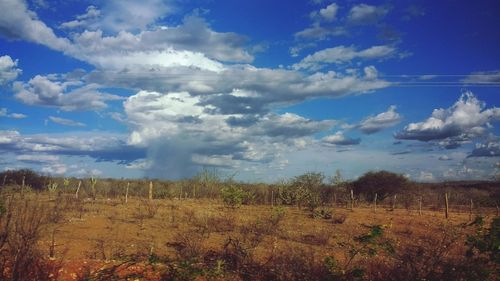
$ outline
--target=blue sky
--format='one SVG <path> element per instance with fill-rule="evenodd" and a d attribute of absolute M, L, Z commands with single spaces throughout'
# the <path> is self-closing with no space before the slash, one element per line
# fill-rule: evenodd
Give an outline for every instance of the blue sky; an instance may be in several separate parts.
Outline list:
<path fill-rule="evenodd" d="M 0 169 L 30 168 L 46 174 L 73 176 L 185 178 L 204 168 L 213 168 L 242 180 L 271 182 L 314 170 L 331 176 L 338 169 L 347 178 L 353 179 L 368 171 L 384 169 L 400 173 L 419 181 L 498 178 L 500 167 L 500 31 L 500 4 L 496 1 L 263 1 L 198 1 L 124 0 L 93 1 L 3 0 L 0 4 Z"/>

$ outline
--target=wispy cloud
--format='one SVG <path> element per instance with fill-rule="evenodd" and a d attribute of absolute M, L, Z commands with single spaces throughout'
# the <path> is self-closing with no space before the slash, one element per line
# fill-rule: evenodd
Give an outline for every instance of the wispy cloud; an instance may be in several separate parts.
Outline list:
<path fill-rule="evenodd" d="M 49 116 L 48 119 L 53 122 L 58 124 L 66 126 L 81 127 L 85 127 L 86 125 L 86 124 L 69 119 L 61 118 L 59 117 Z"/>

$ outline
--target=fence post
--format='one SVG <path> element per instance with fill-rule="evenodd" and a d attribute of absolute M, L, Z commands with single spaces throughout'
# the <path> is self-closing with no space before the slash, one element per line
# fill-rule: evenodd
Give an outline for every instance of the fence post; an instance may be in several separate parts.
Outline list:
<path fill-rule="evenodd" d="M 354 198 L 353 191 L 351 188 L 350 193 L 350 200 L 351 198 L 350 202 L 351 200 L 350 204 L 351 202 L 350 206 L 350 210 L 352 211 L 354 207 Z"/>
<path fill-rule="evenodd" d="M 422 213 L 422 196 L 420 196 L 419 201 L 419 214 L 421 217 Z"/>
<path fill-rule="evenodd" d="M 153 185 L 152 181 L 150 181 L 149 188 L 149 200 L 152 200 L 153 198 Z"/>
<path fill-rule="evenodd" d="M 377 199 L 378 195 L 379 194 L 375 193 L 374 202 L 374 212 L 376 212 L 377 208 Z"/>
<path fill-rule="evenodd" d="M 392 206 L 391 211 L 395 211 L 396 205 L 396 201 L 397 197 L 396 193 L 393 197 Z"/>
<path fill-rule="evenodd" d="M 75 199 L 78 199 L 79 197 L 79 192 L 81 185 L 82 181 L 81 183 L 81 179 L 78 183 L 77 189 L 75 193 Z"/>
<path fill-rule="evenodd" d="M 445 218 L 448 218 L 449 216 L 449 206 L 448 197 L 448 193 L 445 193 Z"/>
<path fill-rule="evenodd" d="M 274 190 L 271 190 L 271 206 L 274 207 Z"/>
<path fill-rule="evenodd" d="M 472 221 L 473 209 L 473 199 L 470 199 L 469 212 L 469 220 Z"/>
<path fill-rule="evenodd" d="M 21 193 L 21 198 L 24 198 L 24 194 L 25 182 L 25 178 L 24 174 L 22 178 Z"/>
<path fill-rule="evenodd" d="M 126 192 L 125 197 L 125 203 L 128 203 L 128 197 L 130 182 L 127 182 Z"/>

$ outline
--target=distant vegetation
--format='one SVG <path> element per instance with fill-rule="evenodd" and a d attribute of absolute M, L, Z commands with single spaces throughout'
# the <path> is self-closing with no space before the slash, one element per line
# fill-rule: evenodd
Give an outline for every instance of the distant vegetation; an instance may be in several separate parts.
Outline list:
<path fill-rule="evenodd" d="M 448 193 L 451 204 L 458 205 L 469 205 L 471 198 L 476 205 L 487 207 L 496 207 L 500 201 L 500 181 L 464 181 L 433 183 L 420 183 L 411 181 L 402 175 L 386 171 L 370 171 L 353 181 L 344 180 L 338 171 L 334 176 L 328 178 L 322 173 L 310 172 L 273 184 L 237 182 L 231 178 L 224 178 L 214 170 L 204 170 L 192 178 L 178 181 L 141 179 L 121 179 L 99 178 L 94 184 L 91 178 L 59 178 L 40 175 L 30 170 L 16 170 L 0 172 L 0 187 L 20 188 L 24 179 L 26 190 L 41 191 L 49 189 L 49 185 L 56 184 L 59 192 L 75 192 L 79 181 L 81 185 L 80 196 L 108 198 L 123 197 L 127 184 L 130 188 L 129 196 L 148 197 L 149 183 L 154 183 L 153 197 L 157 199 L 178 198 L 214 199 L 224 197 L 227 203 L 232 205 L 251 204 L 271 204 L 296 205 L 302 207 L 314 204 L 319 205 L 338 204 L 346 206 L 351 202 L 350 194 L 353 190 L 355 204 L 372 204 L 376 193 L 379 204 L 392 203 L 393 196 L 397 195 L 396 204 L 409 208 L 416 206 L 418 200 L 422 200 L 423 206 L 438 208 L 442 205 L 442 198 L 444 193 Z"/>

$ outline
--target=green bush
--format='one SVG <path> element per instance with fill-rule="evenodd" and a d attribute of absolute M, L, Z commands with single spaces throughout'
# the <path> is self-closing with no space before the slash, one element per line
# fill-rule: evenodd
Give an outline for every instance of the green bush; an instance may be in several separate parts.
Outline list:
<path fill-rule="evenodd" d="M 242 205 L 243 202 L 247 196 L 247 192 L 246 192 L 239 187 L 233 184 L 229 185 L 221 188 L 220 193 L 221 191 L 221 197 L 224 204 L 228 207 L 232 208 L 236 208 Z"/>

